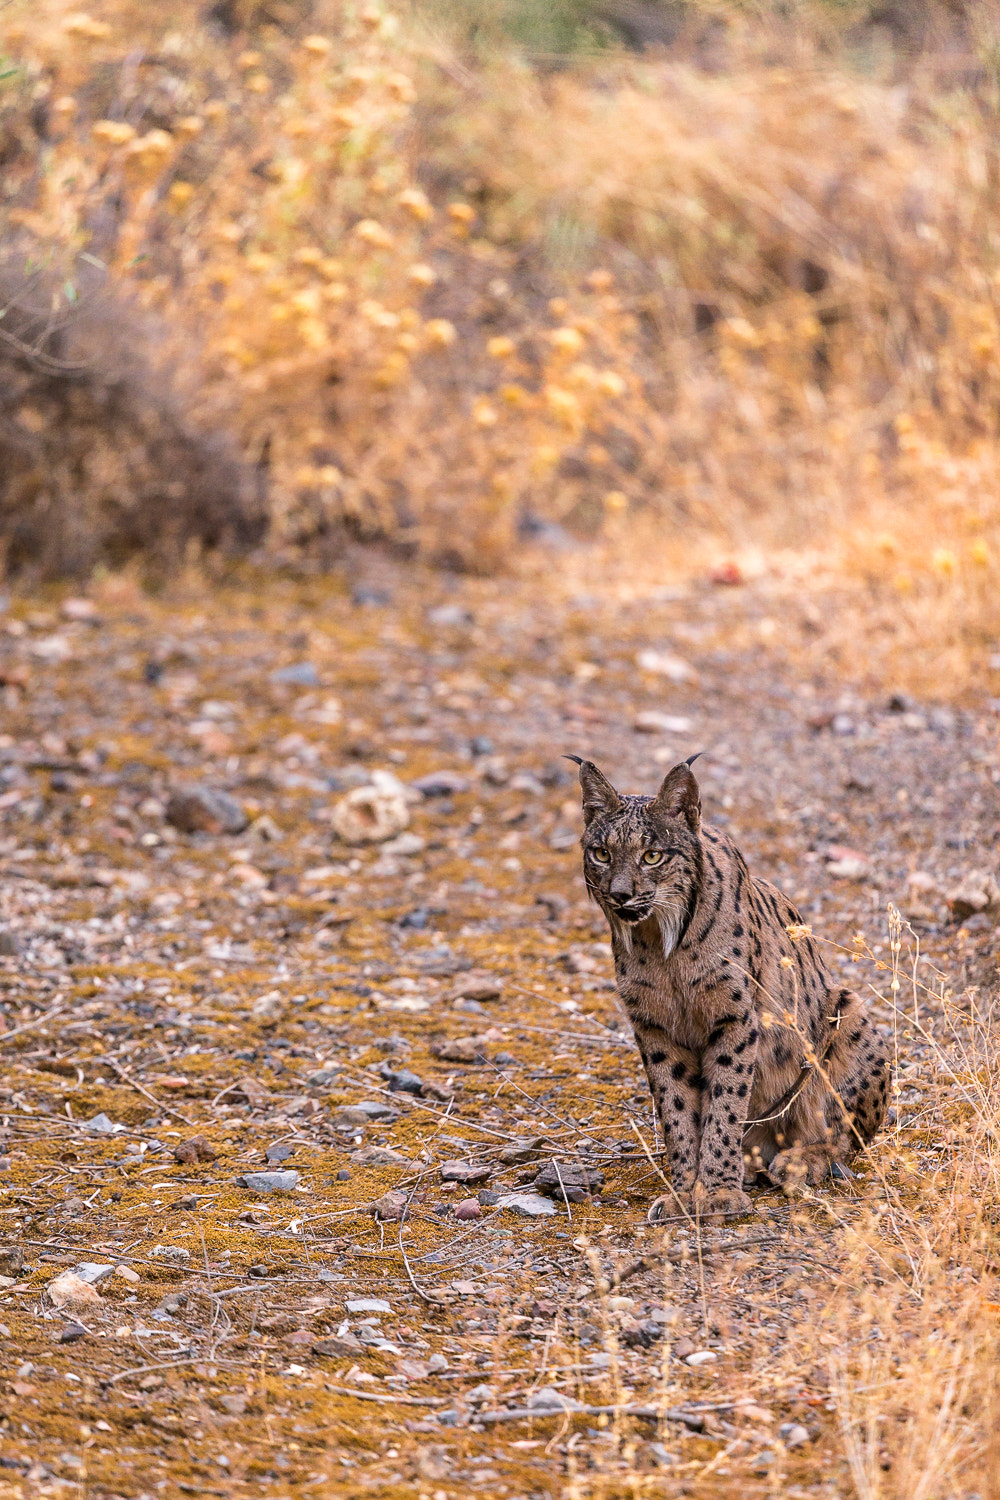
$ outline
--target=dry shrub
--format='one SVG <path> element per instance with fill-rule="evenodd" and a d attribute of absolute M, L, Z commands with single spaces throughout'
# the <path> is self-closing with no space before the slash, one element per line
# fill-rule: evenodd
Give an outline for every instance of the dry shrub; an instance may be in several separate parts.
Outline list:
<path fill-rule="evenodd" d="M 158 330 L 89 274 L 90 287 L 23 269 L 31 254 L 10 255 L 0 271 L 0 540 L 7 571 L 45 576 L 88 575 L 98 565 L 117 567 L 138 555 L 148 575 L 169 570 L 196 549 L 246 550 L 261 540 L 267 525 L 258 483 L 225 435 L 199 429 L 175 379 L 151 354 Z"/>
<path fill-rule="evenodd" d="M 960 67 L 936 54 L 880 60 L 861 6 L 802 13 L 794 28 L 720 6 L 711 12 L 725 42 L 710 68 L 695 54 L 585 59 L 553 75 L 502 53 L 471 61 L 416 17 L 376 5 L 202 8 L 184 1 L 156 13 L 116 0 L 88 18 L 61 0 L 18 1 L 7 41 L 27 73 L 37 149 L 22 148 L 7 176 L 8 215 L 43 242 L 88 249 L 179 335 L 200 342 L 203 409 L 227 420 L 246 460 L 268 465 L 273 546 L 277 557 L 328 556 L 345 533 L 389 539 L 405 550 L 484 571 L 508 563 L 522 532 L 557 523 L 596 537 L 644 514 L 669 545 L 710 535 L 731 548 L 842 545 L 841 562 L 895 608 L 912 609 L 918 642 L 929 618 L 959 657 L 997 634 L 995 574 L 1000 525 L 995 479 L 1000 352 L 994 267 L 1000 161 L 996 146 L 995 17 L 987 6 L 923 6 L 920 39 L 958 39 Z"/>

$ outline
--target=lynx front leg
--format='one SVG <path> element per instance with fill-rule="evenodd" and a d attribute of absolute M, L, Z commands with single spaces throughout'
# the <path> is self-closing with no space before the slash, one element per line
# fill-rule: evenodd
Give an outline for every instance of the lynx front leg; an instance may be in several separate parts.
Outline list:
<path fill-rule="evenodd" d="M 672 1042 L 661 1029 L 636 1024 L 635 1035 L 650 1086 L 669 1158 L 672 1191 L 656 1200 L 649 1212 L 650 1222 L 687 1210 L 687 1199 L 696 1182 L 701 1126 L 701 1075 L 696 1055 Z"/>
<path fill-rule="evenodd" d="M 736 1214 L 750 1211 L 750 1200 L 743 1191 L 744 1165 L 742 1136 L 754 1080 L 756 1053 L 759 1033 L 756 1018 L 746 998 L 735 994 L 732 999 L 741 1003 L 733 1012 L 722 1017 L 711 1033 L 702 1060 L 703 1086 L 703 1119 L 697 1175 L 705 1196 L 704 1213 Z"/>

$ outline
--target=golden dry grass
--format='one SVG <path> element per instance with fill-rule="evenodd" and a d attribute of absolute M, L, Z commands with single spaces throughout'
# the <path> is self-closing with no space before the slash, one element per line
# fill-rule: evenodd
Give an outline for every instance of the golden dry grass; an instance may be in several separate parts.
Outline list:
<path fill-rule="evenodd" d="M 942 692 L 983 673 L 997 639 L 999 337 L 995 23 L 989 7 L 969 11 L 963 64 L 869 57 L 866 73 L 853 66 L 831 12 L 791 32 L 725 12 L 723 67 L 708 72 L 692 58 L 597 57 L 552 75 L 504 53 L 470 59 L 426 19 L 379 6 L 317 7 L 290 23 L 248 6 L 230 35 L 211 28 L 193 2 L 151 12 L 122 0 L 82 13 L 66 0 L 16 1 L 6 12 L 5 50 L 22 71 L 7 83 L 13 149 L 7 171 L 6 231 L 61 254 L 71 286 L 75 257 L 91 254 L 163 320 L 203 422 L 233 431 L 246 458 L 268 466 L 273 556 L 326 558 L 344 530 L 481 572 L 511 565 L 525 519 L 562 523 L 630 560 L 637 533 L 669 562 L 708 546 L 768 560 L 780 549 L 818 552 L 886 624 L 896 675 L 916 674 Z M 48 111 L 44 138 L 35 139 L 17 100 Z"/>

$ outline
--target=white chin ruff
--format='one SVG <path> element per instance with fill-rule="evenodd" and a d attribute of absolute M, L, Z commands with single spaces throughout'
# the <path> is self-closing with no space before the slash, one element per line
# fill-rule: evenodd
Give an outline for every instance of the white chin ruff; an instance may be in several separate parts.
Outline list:
<path fill-rule="evenodd" d="M 679 918 L 671 913 L 664 913 L 657 911 L 655 915 L 660 929 L 663 948 L 664 959 L 669 958 L 677 944 L 680 926 Z"/>

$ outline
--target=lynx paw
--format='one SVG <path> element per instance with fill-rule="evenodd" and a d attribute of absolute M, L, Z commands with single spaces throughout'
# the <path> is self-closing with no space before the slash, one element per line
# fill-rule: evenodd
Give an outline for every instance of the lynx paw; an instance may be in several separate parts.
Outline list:
<path fill-rule="evenodd" d="M 806 1186 L 818 1186 L 831 1172 L 831 1156 L 828 1148 L 820 1145 L 796 1146 L 778 1153 L 767 1167 L 767 1174 L 773 1184 L 790 1194 Z"/>
<path fill-rule="evenodd" d="M 704 1219 L 711 1218 L 734 1218 L 749 1213 L 752 1208 L 751 1199 L 739 1188 L 717 1188 L 707 1189 L 698 1182 L 692 1190 L 663 1195 L 654 1202 L 647 1215 L 647 1221 L 652 1224 L 665 1219 L 688 1217 Z"/>

